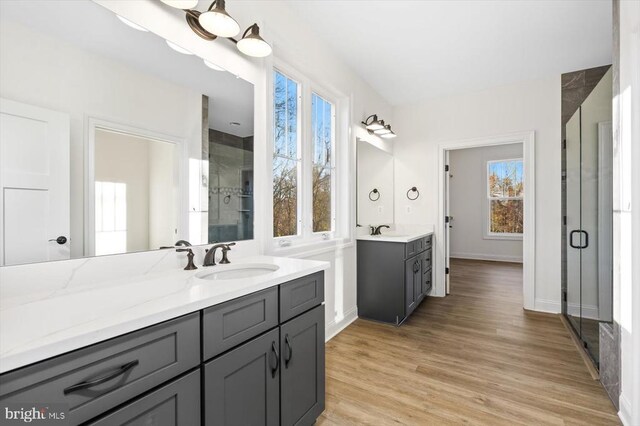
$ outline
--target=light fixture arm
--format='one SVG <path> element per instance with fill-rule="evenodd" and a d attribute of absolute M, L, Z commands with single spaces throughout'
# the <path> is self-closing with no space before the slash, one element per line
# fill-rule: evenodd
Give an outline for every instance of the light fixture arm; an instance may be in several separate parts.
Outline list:
<path fill-rule="evenodd" d="M 373 114 L 369 116 L 363 121 L 361 123 L 366 126 L 372 123 L 373 122 L 378 120 L 377 115 L 378 114 Z"/>

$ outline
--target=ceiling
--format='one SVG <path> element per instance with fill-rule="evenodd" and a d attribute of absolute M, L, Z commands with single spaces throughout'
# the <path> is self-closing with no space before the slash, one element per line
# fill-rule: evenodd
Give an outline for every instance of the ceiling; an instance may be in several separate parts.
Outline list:
<path fill-rule="evenodd" d="M 285 0 L 292 9 L 355 70 L 391 104 L 400 105 L 522 81 L 544 78 L 567 72 L 611 63 L 612 37 L 612 13 L 610 0 L 533 0 L 510 1 L 471 0 L 427 1 Z"/>
<path fill-rule="evenodd" d="M 254 88 L 252 84 L 224 71 L 215 71 L 207 67 L 201 59 L 193 55 L 185 55 L 172 50 L 162 38 L 152 33 L 134 30 L 117 19 L 115 14 L 91 1 L 63 0 L 54 1 L 44 0 L 33 1 L 11 0 L 0 0 L 0 21 L 13 21 L 84 50 L 107 57 L 143 72 L 203 94 L 209 96 L 209 127 L 241 137 L 253 136 L 254 116 Z"/>

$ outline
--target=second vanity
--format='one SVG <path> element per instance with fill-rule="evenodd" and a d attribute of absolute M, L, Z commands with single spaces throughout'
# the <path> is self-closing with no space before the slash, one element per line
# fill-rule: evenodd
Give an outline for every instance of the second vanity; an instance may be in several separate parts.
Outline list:
<path fill-rule="evenodd" d="M 433 233 L 429 231 L 400 233 L 396 232 L 389 232 L 385 234 L 383 229 L 382 235 L 363 235 L 358 237 L 357 246 L 357 283 L 358 313 L 360 317 L 398 325 L 405 321 L 422 301 L 432 288 L 432 239 Z"/>
<path fill-rule="evenodd" d="M 37 408 L 63 412 L 69 424 L 93 424 L 98 425 L 131 424 L 186 425 L 257 424 L 275 425 L 312 424 L 324 409 L 324 270 L 328 266 L 323 262 L 260 256 L 228 265 L 197 271 L 173 271 L 157 277 L 147 277 L 146 281 L 59 296 L 53 305 L 46 300 L 3 306 L 0 328 L 3 338 L 0 356 L 0 405 L 10 410 Z M 71 309 L 74 305 L 101 313 L 95 319 L 68 328 L 53 306 Z M 49 322 L 49 334 L 21 336 L 19 332 L 24 327 L 19 317 L 36 309 L 41 317 L 22 321 Z M 148 282 L 157 285 L 158 293 L 137 304 L 136 293 L 153 291 Z M 246 274 L 238 279 L 210 279 L 214 268 L 221 277 Z M 119 301 L 102 298 L 111 291 L 112 296 L 119 292 Z M 252 277 L 259 267 L 273 271 Z M 167 291 L 168 282 L 175 282 L 173 291 Z"/>

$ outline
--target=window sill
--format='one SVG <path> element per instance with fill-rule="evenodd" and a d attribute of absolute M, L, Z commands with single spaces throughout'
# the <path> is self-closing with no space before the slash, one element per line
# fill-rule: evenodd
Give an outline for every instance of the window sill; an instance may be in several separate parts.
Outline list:
<path fill-rule="evenodd" d="M 522 241 L 523 239 L 523 235 L 521 234 L 508 234 L 504 235 L 496 234 L 485 234 L 482 239 L 489 240 L 505 240 Z"/>
<path fill-rule="evenodd" d="M 350 247 L 354 245 L 353 241 L 347 238 L 335 238 L 328 240 L 302 241 L 300 240 L 294 241 L 291 246 L 283 247 L 273 247 L 269 254 L 276 256 L 301 258 L 308 257 L 319 254 L 332 251 L 338 249 Z"/>

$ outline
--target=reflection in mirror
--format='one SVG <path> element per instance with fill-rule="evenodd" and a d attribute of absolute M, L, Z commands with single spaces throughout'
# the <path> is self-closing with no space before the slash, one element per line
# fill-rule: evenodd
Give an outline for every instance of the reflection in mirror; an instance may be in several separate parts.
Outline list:
<path fill-rule="evenodd" d="M 157 249 L 184 239 L 195 245 L 253 238 L 253 136 L 254 106 L 253 85 L 202 60 L 196 56 L 91 1 L 6 0 L 0 2 L 0 150 L 0 266 Z"/>
<path fill-rule="evenodd" d="M 253 123 L 245 125 L 239 122 L 229 122 L 229 128 L 224 131 L 219 130 L 215 123 L 213 114 L 209 113 L 209 126 L 208 139 L 203 141 L 203 152 L 208 152 L 209 174 L 209 198 L 208 209 L 209 213 L 208 242 L 243 240 L 253 239 Z M 205 96 L 204 102 L 208 102 Z"/>
<path fill-rule="evenodd" d="M 359 139 L 357 143 L 357 223 L 362 226 L 388 224 L 392 224 L 394 220 L 393 204 L 394 200 L 394 162 L 392 154 L 381 147 L 378 147 L 367 141 Z"/>

